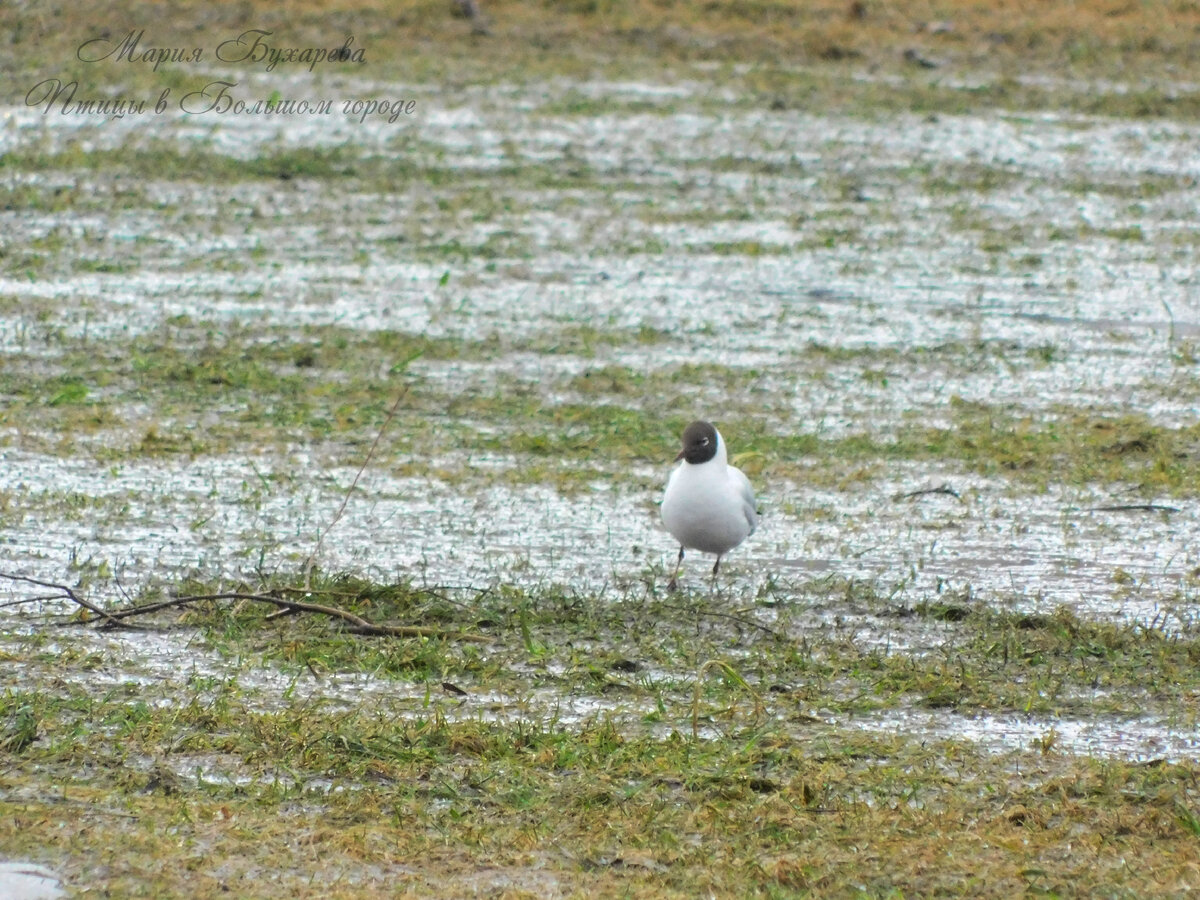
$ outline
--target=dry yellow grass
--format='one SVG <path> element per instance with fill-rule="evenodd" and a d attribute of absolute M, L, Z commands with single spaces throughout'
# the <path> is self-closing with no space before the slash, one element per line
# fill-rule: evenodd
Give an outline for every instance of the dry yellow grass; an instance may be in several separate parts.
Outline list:
<path fill-rule="evenodd" d="M 353 34 L 357 46 L 370 48 L 373 67 L 388 61 L 398 72 L 428 69 L 503 72 L 604 65 L 633 67 L 704 59 L 786 65 L 839 64 L 888 68 L 912 67 L 914 58 L 933 60 L 946 69 L 981 68 L 992 71 L 1036 71 L 1120 80 L 1187 79 L 1200 58 L 1200 4 L 1179 0 L 1163 3 L 1093 0 L 1041 2 L 964 0 L 889 2 L 878 0 L 707 0 L 478 0 L 487 35 L 462 13 L 458 0 L 343 0 L 272 3 L 237 0 L 174 3 L 110 1 L 86 5 L 58 3 L 0 10 L 0 29 L 7 37 L 7 66 L 38 66 L 68 59 L 79 40 L 98 34 L 120 35 L 132 29 L 145 29 L 145 46 L 192 46 L 227 32 L 232 37 L 247 27 L 272 30 L 290 46 L 333 46 Z"/>

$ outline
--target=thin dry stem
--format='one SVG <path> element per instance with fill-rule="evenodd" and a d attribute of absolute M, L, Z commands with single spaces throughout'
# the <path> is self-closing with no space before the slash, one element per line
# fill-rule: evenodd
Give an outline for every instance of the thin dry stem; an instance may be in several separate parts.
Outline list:
<path fill-rule="evenodd" d="M 381 636 L 433 638 L 478 643 L 489 643 L 491 639 L 483 635 L 460 632 L 447 632 L 433 627 L 392 625 L 375 623 L 347 610 L 307 601 L 287 599 L 270 593 L 226 592 L 196 595 L 186 595 L 109 611 L 103 610 L 67 586 L 43 581 L 20 575 L 0 572 L 0 578 L 51 588 L 61 592 L 61 596 L 40 599 L 68 599 L 104 620 L 105 624 L 115 627 L 127 627 L 125 620 L 169 609 L 178 609 L 197 603 L 230 600 L 240 603 L 255 602 L 269 604 L 286 613 L 307 612 L 343 621 L 350 626 L 349 630 L 357 634 Z"/>

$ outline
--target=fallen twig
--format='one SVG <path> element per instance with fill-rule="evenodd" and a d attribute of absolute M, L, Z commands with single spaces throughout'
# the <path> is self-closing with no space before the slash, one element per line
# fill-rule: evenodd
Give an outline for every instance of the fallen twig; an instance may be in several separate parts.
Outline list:
<path fill-rule="evenodd" d="M 67 586 L 43 581 L 24 576 L 0 572 L 0 578 L 51 588 L 61 592 L 58 596 L 39 599 L 68 599 L 101 618 L 107 626 L 128 627 L 125 620 L 169 609 L 178 609 L 202 602 L 232 601 L 265 603 L 277 607 L 279 611 L 268 618 L 280 615 L 306 612 L 321 615 L 347 623 L 347 630 L 357 634 L 381 636 L 437 638 L 477 643 L 488 643 L 492 640 L 485 635 L 444 631 L 435 627 L 392 625 L 375 623 L 347 610 L 303 600 L 290 599 L 270 593 L 230 592 L 181 596 L 114 610 L 104 610 L 84 598 Z"/>
<path fill-rule="evenodd" d="M 943 484 L 937 487 L 920 489 L 904 493 L 900 493 L 893 496 L 892 501 L 897 502 L 926 495 L 939 494 L 952 496 L 956 499 L 961 501 L 961 495 L 948 484 Z"/>
<path fill-rule="evenodd" d="M 746 617 L 729 613 L 685 607 L 668 603 L 660 603 L 663 608 L 691 614 L 700 617 L 720 618 L 730 620 L 740 625 L 746 626 L 757 629 L 780 641 L 787 640 L 785 635 L 767 626 Z"/>
<path fill-rule="evenodd" d="M 13 581 L 31 584 L 59 591 L 66 598 L 103 619 L 111 625 L 118 626 L 122 624 L 114 616 L 77 594 L 73 589 L 68 586 L 10 573 L 0 572 L 0 577 Z"/>
<path fill-rule="evenodd" d="M 181 606 L 195 603 L 225 600 L 251 601 L 269 604 L 290 612 L 310 612 L 347 622 L 351 627 L 347 630 L 361 634 L 383 636 L 418 637 L 436 637 L 480 643 L 488 643 L 491 639 L 485 636 L 458 632 L 446 632 L 427 626 L 400 626 L 373 623 L 352 612 L 335 607 L 299 600 L 293 600 L 269 594 L 233 592 L 176 597 L 170 605 Z"/>
<path fill-rule="evenodd" d="M 60 599 L 62 595 L 52 594 L 51 595 L 39 596 L 17 599 L 0 603 L 0 609 L 24 605 L 30 605 Z"/>

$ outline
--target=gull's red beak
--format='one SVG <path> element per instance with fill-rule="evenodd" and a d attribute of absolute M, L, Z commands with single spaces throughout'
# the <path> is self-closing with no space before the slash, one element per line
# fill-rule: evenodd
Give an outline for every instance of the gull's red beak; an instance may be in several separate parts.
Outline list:
<path fill-rule="evenodd" d="M 675 458 L 675 462 L 681 460 L 685 457 L 686 450 L 681 450 Z"/>

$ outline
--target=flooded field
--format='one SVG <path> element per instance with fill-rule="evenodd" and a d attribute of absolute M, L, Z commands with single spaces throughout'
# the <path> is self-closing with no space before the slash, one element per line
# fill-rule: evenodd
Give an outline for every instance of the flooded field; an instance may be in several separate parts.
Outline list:
<path fill-rule="evenodd" d="M 323 624 L 214 605 L 125 632 L 62 623 L 79 611 L 58 592 L 9 581 L 0 592 L 0 745 L 34 753 L 0 773 L 0 800 L 84 804 L 100 769 L 120 767 L 120 789 L 158 803 L 199 792 L 190 812 L 165 814 L 196 854 L 236 846 L 223 817 L 244 798 L 280 804 L 282 821 L 359 823 L 339 795 L 361 795 L 402 823 L 378 787 L 403 781 L 395 758 L 437 732 L 449 756 L 424 762 L 418 832 L 450 834 L 485 787 L 491 742 L 526 741 L 565 779 L 576 766 L 555 740 L 659 748 L 692 739 L 700 769 L 720 782 L 724 757 L 772 748 L 722 791 L 784 797 L 798 809 L 934 812 L 972 769 L 971 793 L 1014 790 L 1018 824 L 1089 764 L 1136 772 L 1182 771 L 1164 815 L 1195 839 L 1200 587 L 1200 299 L 1195 282 L 1200 123 L 1045 112 L 921 113 L 772 102 L 697 74 L 655 82 L 558 79 L 451 87 L 298 75 L 243 80 L 247 95 L 415 98 L 415 112 L 396 121 L 170 114 L 120 120 L 61 116 L 15 105 L 0 112 L 0 549 L 4 572 L 75 587 L 97 604 L 302 583 L 380 620 L 440 625 L 488 637 L 488 644 L 355 637 Z M 680 594 L 665 591 L 676 550 L 656 511 L 682 426 L 697 416 L 715 420 L 758 491 L 761 526 L 711 583 L 709 561 L 689 553 Z M 635 892 L 672 868 L 669 855 L 628 843 L 582 862 L 523 822 L 517 863 L 460 865 L 445 895 L 568 896 L 591 883 L 577 873 L 636 871 Z M 419 891 L 423 867 L 359 846 L 352 861 L 307 873 L 295 858 L 282 884 L 297 896 L 351 896 L 394 879 Z M 76 879 L 130 889 L 137 865 L 22 847 L 20 853 Z M 659 806 L 690 809 L 697 787 L 637 766 L 608 774 L 602 806 L 648 780 Z M 267 862 L 199 863 L 207 886 L 252 881 Z M 812 886 L 764 848 L 780 894 Z M 941 772 L 927 797 L 881 770 Z M 693 821 L 673 853 L 707 852 Z M 798 773 L 798 759 L 837 761 L 838 774 Z M 17 739 L 31 708 L 38 737 Z M 361 584 L 403 587 L 381 600 Z M 422 853 L 463 854 L 431 839 Z M 313 588 L 308 563 L 334 584 Z"/>

